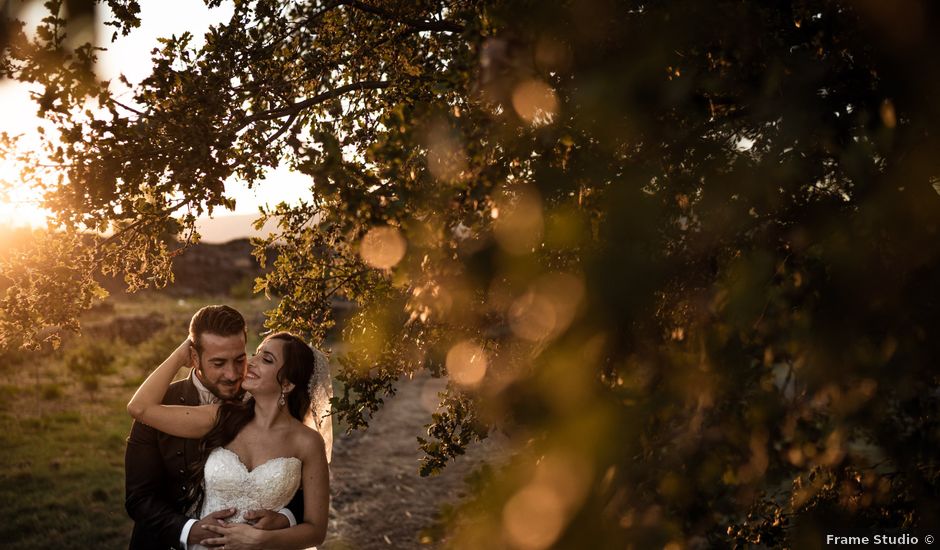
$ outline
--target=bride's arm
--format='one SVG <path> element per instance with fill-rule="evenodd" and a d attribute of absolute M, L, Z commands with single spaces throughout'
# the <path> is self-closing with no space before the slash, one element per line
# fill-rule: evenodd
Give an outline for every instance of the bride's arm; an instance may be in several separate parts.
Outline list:
<path fill-rule="evenodd" d="M 303 466 L 302 470 L 304 494 L 304 524 L 313 526 L 315 535 L 313 545 L 321 544 L 325 540 L 327 528 L 330 498 L 329 475 L 329 468 L 326 456 L 324 439 L 319 432 L 309 430 L 310 434 L 308 444 L 304 446 L 307 453 L 303 458 Z"/>
<path fill-rule="evenodd" d="M 302 483 L 304 502 L 304 516 L 302 522 L 291 528 L 264 532 L 263 548 L 304 548 L 321 544 L 325 540 L 327 526 L 330 494 L 329 487 L 329 470 L 326 458 L 324 441 L 320 433 L 305 427 L 304 455 L 300 457 L 303 463 L 302 470 Z"/>
<path fill-rule="evenodd" d="M 187 339 L 143 382 L 127 406 L 128 413 L 137 420 L 167 434 L 187 438 L 200 438 L 213 427 L 218 409 L 218 405 L 188 406 L 162 405 L 162 400 L 178 369 L 189 365 L 191 341 Z"/>

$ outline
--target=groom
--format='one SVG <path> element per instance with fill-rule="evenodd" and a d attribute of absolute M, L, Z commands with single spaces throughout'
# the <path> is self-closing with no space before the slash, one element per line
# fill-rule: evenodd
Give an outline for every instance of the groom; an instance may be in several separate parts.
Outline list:
<path fill-rule="evenodd" d="M 186 512 L 192 503 L 187 500 L 190 467 L 199 459 L 198 440 L 174 437 L 135 421 L 128 439 L 125 457 L 126 510 L 135 523 L 130 544 L 130 550 L 165 550 L 169 548 L 187 550 L 189 546 L 217 535 L 205 529 L 205 525 L 230 516 L 234 511 L 216 512 L 198 520 L 186 517 Z M 171 384 L 163 400 L 164 404 L 193 406 L 242 397 L 240 387 L 247 363 L 246 353 L 247 327 L 243 316 L 233 308 L 223 305 L 211 305 L 200 309 L 192 318 L 189 331 L 194 350 L 191 357 L 194 367 L 188 378 Z M 286 528 L 296 524 L 295 517 L 302 517 L 302 500 L 296 496 L 288 508 L 278 512 L 263 510 L 249 512 L 245 517 L 260 529 Z"/>

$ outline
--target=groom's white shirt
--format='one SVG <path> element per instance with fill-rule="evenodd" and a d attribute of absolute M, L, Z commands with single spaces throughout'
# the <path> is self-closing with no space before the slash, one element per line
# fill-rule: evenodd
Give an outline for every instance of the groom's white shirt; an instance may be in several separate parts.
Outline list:
<path fill-rule="evenodd" d="M 200 405 L 205 405 L 217 403 L 220 400 L 205 387 L 194 373 L 190 376 L 198 392 L 200 401 Z M 198 519 L 190 519 L 185 523 L 180 536 L 180 541 L 183 549 L 188 550 L 188 545 L 187 541 L 192 528 L 196 523 Z M 294 526 L 298 523 L 292 512 L 288 508 L 283 508 L 278 512 L 286 517 L 289 521 L 290 526 Z"/>

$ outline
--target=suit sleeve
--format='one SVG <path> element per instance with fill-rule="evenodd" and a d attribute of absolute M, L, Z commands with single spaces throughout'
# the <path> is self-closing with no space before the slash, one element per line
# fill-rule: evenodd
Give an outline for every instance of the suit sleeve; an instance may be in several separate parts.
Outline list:
<path fill-rule="evenodd" d="M 294 516 L 298 523 L 302 523 L 304 520 L 303 491 L 298 489 L 295 493 L 291 501 L 288 503 L 287 508 Z"/>
<path fill-rule="evenodd" d="M 180 534 L 188 518 L 179 512 L 174 503 L 168 501 L 162 489 L 167 482 L 163 462 L 157 442 L 157 433 L 155 429 L 135 421 L 128 438 L 125 456 L 125 507 L 130 517 L 148 532 L 158 537 L 160 544 L 165 547 L 180 548 Z"/>

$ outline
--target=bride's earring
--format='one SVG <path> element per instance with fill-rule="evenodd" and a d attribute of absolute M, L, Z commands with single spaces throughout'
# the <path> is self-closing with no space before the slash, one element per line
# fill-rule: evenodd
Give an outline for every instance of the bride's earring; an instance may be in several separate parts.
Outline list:
<path fill-rule="evenodd" d="M 279 405 L 282 407 L 284 406 L 286 402 L 285 399 L 285 394 L 282 390 L 281 396 L 279 401 Z"/>

